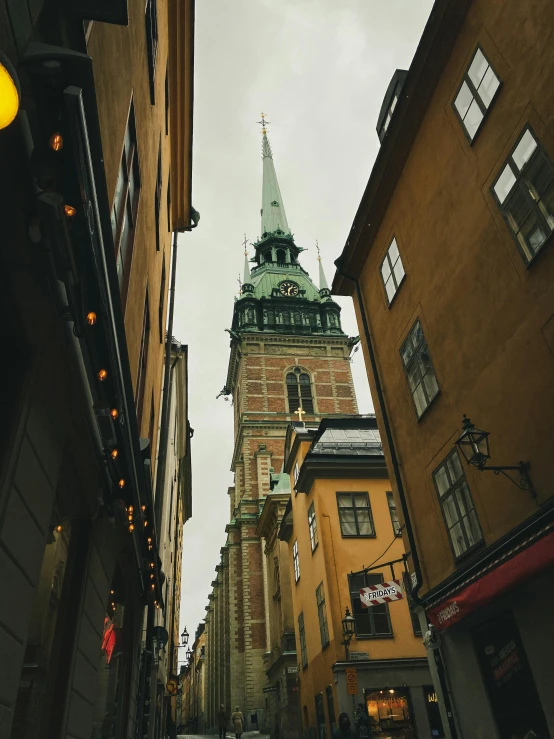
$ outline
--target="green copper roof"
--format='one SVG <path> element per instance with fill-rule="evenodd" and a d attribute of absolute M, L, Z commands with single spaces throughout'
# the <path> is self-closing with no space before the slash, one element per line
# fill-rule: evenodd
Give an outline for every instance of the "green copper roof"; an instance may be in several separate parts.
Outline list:
<path fill-rule="evenodd" d="M 319 263 L 319 289 L 321 290 L 323 289 L 327 290 L 329 289 L 326 278 L 324 272 L 321 258 L 319 257 L 318 259 Z"/>
<path fill-rule="evenodd" d="M 261 231 L 262 235 L 280 230 L 286 234 L 290 234 L 290 228 L 289 228 L 273 161 L 271 148 L 264 128 L 262 143 L 263 179 L 261 222 Z"/>
<path fill-rule="evenodd" d="M 255 269 L 252 274 L 251 281 L 254 286 L 254 296 L 258 298 L 264 297 L 269 298 L 272 294 L 272 290 L 277 287 L 284 281 L 291 281 L 298 285 L 300 291 L 306 291 L 301 297 L 311 301 L 321 301 L 319 291 L 303 268 L 298 264 L 292 264 L 282 267 L 275 264 L 270 264 L 264 263 L 262 266 Z"/>

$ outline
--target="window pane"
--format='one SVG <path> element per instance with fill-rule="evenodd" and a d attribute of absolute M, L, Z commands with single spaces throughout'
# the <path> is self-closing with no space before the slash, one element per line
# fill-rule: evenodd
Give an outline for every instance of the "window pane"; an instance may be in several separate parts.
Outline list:
<path fill-rule="evenodd" d="M 473 139 L 483 119 L 483 114 L 476 100 L 473 100 L 464 119 L 464 124 L 470 138 Z"/>
<path fill-rule="evenodd" d="M 390 634 L 391 631 L 388 614 L 386 610 L 386 606 L 372 606 L 373 623 L 374 621 L 375 634 Z"/>
<path fill-rule="evenodd" d="M 389 302 L 390 303 L 396 292 L 396 286 L 392 277 L 392 275 L 385 284 L 386 294 L 387 292 L 387 298 Z"/>
<path fill-rule="evenodd" d="M 367 494 L 364 493 L 360 494 L 354 494 L 354 503 L 355 507 L 360 508 L 369 508 L 369 499 Z"/>
<path fill-rule="evenodd" d="M 505 212 L 512 230 L 516 233 L 522 228 L 532 211 L 532 204 L 519 187 L 514 189 L 509 199 L 506 204 Z"/>
<path fill-rule="evenodd" d="M 525 178 L 527 184 L 531 193 L 535 200 L 539 200 L 552 182 L 554 178 L 554 169 L 541 152 L 539 152 L 530 166 Z"/>
<path fill-rule="evenodd" d="M 454 552 L 456 557 L 460 556 L 462 554 L 466 551 L 467 547 L 463 533 L 462 526 L 458 523 L 455 527 L 450 530 L 450 536 Z"/>
<path fill-rule="evenodd" d="M 414 402 L 416 407 L 417 415 L 421 416 L 424 410 L 427 408 L 428 402 L 425 396 L 422 385 L 419 385 L 412 394 L 414 399 Z"/>
<path fill-rule="evenodd" d="M 512 156 L 517 167 L 521 170 L 524 165 L 529 159 L 537 147 L 536 141 L 530 131 L 528 129 L 523 135 Z"/>
<path fill-rule="evenodd" d="M 450 529 L 459 521 L 459 516 L 452 496 L 449 496 L 443 499 L 443 507 L 444 513 L 448 528 Z"/>
<path fill-rule="evenodd" d="M 351 507 L 351 494 L 339 494 L 337 497 L 339 507 L 344 507 L 346 506 Z"/>
<path fill-rule="evenodd" d="M 411 331 L 410 336 L 414 347 L 417 348 L 424 340 L 423 330 L 421 326 L 420 321 L 418 320 Z"/>
<path fill-rule="evenodd" d="M 391 272 L 391 270 L 390 265 L 387 257 L 385 257 L 381 267 L 381 272 L 383 279 L 385 283 L 390 276 Z"/>
<path fill-rule="evenodd" d="M 512 170 L 511 166 L 507 164 L 498 179 L 493 188 L 496 195 L 500 203 L 504 203 L 505 199 L 512 189 L 516 181 L 516 178 Z"/>
<path fill-rule="evenodd" d="M 464 482 L 456 489 L 455 494 L 458 505 L 459 511 L 462 516 L 466 515 L 473 510 L 473 503 L 466 483 Z"/>
<path fill-rule="evenodd" d="M 450 478 L 453 483 L 464 477 L 463 471 L 458 453 L 456 452 L 451 455 L 447 461 L 447 465 Z"/>
<path fill-rule="evenodd" d="M 554 183 L 544 195 L 540 203 L 539 202 L 539 207 L 549 226 L 552 231 L 554 228 Z"/>
<path fill-rule="evenodd" d="M 448 491 L 450 484 L 446 472 L 446 468 L 443 464 L 436 472 L 434 476 L 434 481 L 440 496 L 444 495 Z"/>
<path fill-rule="evenodd" d="M 477 89 L 485 74 L 489 65 L 487 60 L 480 49 L 477 49 L 476 53 L 467 74 Z"/>
<path fill-rule="evenodd" d="M 340 514 L 341 531 L 344 536 L 356 536 L 358 532 L 357 531 L 355 515 L 354 511 L 351 509 L 341 509 Z"/>
<path fill-rule="evenodd" d="M 389 248 L 388 252 L 390 259 L 391 262 L 394 266 L 394 264 L 399 257 L 399 252 L 396 240 L 394 239 L 393 239 Z"/>
<path fill-rule="evenodd" d="M 405 273 L 401 259 L 399 258 L 394 266 L 394 275 L 396 279 L 397 284 L 400 284 L 405 274 Z"/>
<path fill-rule="evenodd" d="M 369 512 L 368 508 L 364 510 L 358 510 L 357 513 L 359 533 L 362 536 L 370 536 L 374 533 L 370 518 Z"/>
<path fill-rule="evenodd" d="M 423 379 L 423 384 L 425 388 L 429 402 L 436 396 L 439 390 L 438 384 L 436 378 L 432 364 L 428 370 Z"/>
<path fill-rule="evenodd" d="M 522 227 L 518 235 L 518 238 L 525 241 L 528 245 L 533 253 L 536 254 L 547 238 L 547 234 L 543 224 L 538 218 L 538 214 L 532 213 Z"/>
<path fill-rule="evenodd" d="M 481 540 L 482 536 L 475 511 L 473 510 L 462 520 L 469 546 L 472 546 Z"/>
<path fill-rule="evenodd" d="M 498 79 L 493 71 L 491 67 L 489 67 L 478 89 L 479 95 L 486 108 L 488 108 L 500 84 Z"/>
<path fill-rule="evenodd" d="M 407 375 L 411 391 L 413 392 L 420 384 L 421 382 L 421 376 L 419 363 L 416 357 L 416 361 L 412 362 L 410 366 L 407 369 Z"/>
<path fill-rule="evenodd" d="M 454 102 L 454 106 L 463 120 L 473 100 L 473 95 L 469 87 L 464 81 Z"/>

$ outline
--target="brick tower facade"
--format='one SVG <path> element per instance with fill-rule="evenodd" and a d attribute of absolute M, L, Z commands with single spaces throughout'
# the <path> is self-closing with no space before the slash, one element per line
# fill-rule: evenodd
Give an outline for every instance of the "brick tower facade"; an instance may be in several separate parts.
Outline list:
<path fill-rule="evenodd" d="M 320 262 L 320 287 L 316 287 L 297 259 L 303 249 L 296 245 L 287 222 L 275 173 L 271 151 L 264 127 L 262 149 L 264 173 L 263 183 L 262 236 L 255 245 L 252 271 L 245 253 L 244 283 L 234 307 L 228 375 L 222 394 L 232 396 L 235 416 L 235 443 L 232 464 L 236 484 L 230 490 L 230 522 L 226 529 L 228 536 L 207 610 L 207 658 L 215 661 L 214 674 L 208 677 L 215 686 L 208 696 L 207 726 L 215 726 L 217 709 L 222 703 L 233 710 L 237 705 L 243 711 L 250 729 L 263 728 L 265 674 L 263 656 L 269 651 L 267 621 L 269 597 L 263 542 L 255 533 L 265 498 L 271 489 L 271 474 L 282 470 L 286 430 L 291 422 L 302 420 L 314 421 L 330 415 L 358 413 L 349 359 L 352 348 L 357 341 L 346 336 L 341 327 L 339 306 L 332 300 Z M 210 657 L 210 644 L 220 655 Z M 223 600 L 224 620 L 220 617 Z"/>

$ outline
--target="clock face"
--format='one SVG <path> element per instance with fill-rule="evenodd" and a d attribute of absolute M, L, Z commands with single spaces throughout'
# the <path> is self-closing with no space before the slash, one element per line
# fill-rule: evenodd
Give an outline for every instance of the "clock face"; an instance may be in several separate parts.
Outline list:
<path fill-rule="evenodd" d="M 298 285 L 293 282 L 289 281 L 283 281 L 279 287 L 280 291 L 283 296 L 289 296 L 293 297 L 298 295 L 299 290 Z"/>

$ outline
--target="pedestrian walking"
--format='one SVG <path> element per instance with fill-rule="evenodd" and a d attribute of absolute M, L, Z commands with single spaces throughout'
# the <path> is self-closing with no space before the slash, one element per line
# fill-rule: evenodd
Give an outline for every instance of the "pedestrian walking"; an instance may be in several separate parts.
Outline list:
<path fill-rule="evenodd" d="M 358 739 L 358 734 L 355 728 L 351 726 L 350 718 L 346 712 L 344 712 L 339 715 L 338 720 L 338 727 L 334 733 L 334 739 Z"/>
<path fill-rule="evenodd" d="M 228 720 L 227 716 L 227 712 L 225 708 L 224 704 L 221 704 L 220 708 L 217 714 L 217 719 L 219 730 L 219 739 L 225 739 Z"/>
<path fill-rule="evenodd" d="M 231 717 L 236 737 L 236 739 L 240 739 L 241 736 L 244 729 L 244 716 L 237 705 Z"/>

